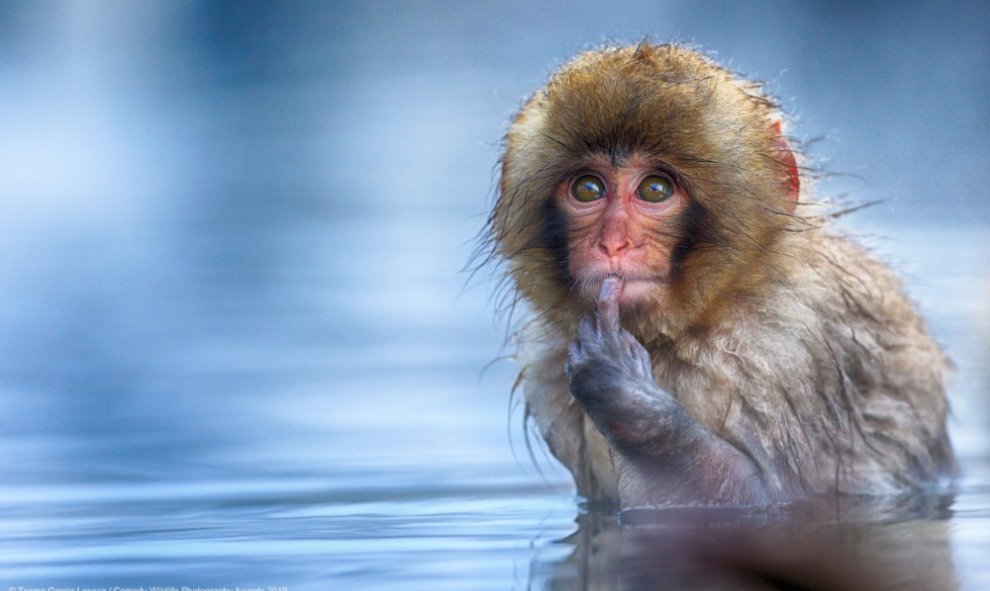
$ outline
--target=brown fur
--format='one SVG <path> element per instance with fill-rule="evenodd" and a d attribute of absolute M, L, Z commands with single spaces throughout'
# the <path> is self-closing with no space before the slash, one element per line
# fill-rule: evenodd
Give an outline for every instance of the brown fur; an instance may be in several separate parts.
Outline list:
<path fill-rule="evenodd" d="M 892 273 L 863 249 L 828 229 L 827 221 L 802 189 L 796 211 L 785 190 L 788 162 L 772 129 L 783 116 L 758 85 L 744 81 L 697 53 L 677 46 L 643 44 L 584 53 L 562 68 L 518 112 L 507 135 L 498 198 L 489 223 L 494 256 L 504 259 L 518 294 L 532 309 L 533 319 L 518 333 L 522 385 L 528 408 L 555 455 L 574 473 L 581 493 L 596 499 L 616 496 L 608 445 L 569 394 L 563 366 L 577 322 L 594 304 L 575 295 L 575 283 L 568 269 L 568 222 L 553 203 L 554 190 L 590 158 L 623 159 L 635 153 L 666 163 L 690 196 L 692 210 L 682 218 L 669 286 L 623 317 L 623 325 L 643 343 L 652 357 L 655 378 L 695 419 L 753 459 L 774 489 L 806 493 L 886 494 L 929 484 L 954 468 L 945 426 L 947 408 L 943 383 L 948 363 Z"/>

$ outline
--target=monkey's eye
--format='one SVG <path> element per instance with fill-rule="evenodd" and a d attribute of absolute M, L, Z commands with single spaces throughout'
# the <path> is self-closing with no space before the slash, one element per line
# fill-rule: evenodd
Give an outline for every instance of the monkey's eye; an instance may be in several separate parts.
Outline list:
<path fill-rule="evenodd" d="M 668 178 L 655 175 L 645 177 L 638 187 L 638 196 L 645 201 L 652 203 L 659 203 L 665 201 L 673 195 L 674 191 L 673 183 Z"/>
<path fill-rule="evenodd" d="M 597 177 L 590 175 L 586 175 L 577 179 L 572 186 L 571 193 L 574 198 L 581 202 L 592 202 L 605 196 L 605 187 L 603 182 Z"/>

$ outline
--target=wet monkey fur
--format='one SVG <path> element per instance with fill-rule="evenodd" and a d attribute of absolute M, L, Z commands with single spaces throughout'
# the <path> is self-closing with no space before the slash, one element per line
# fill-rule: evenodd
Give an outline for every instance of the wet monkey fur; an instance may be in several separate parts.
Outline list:
<path fill-rule="evenodd" d="M 534 314 L 516 336 L 521 385 L 528 411 L 552 452 L 572 472 L 580 493 L 591 500 L 618 501 L 623 508 L 695 505 L 766 504 L 824 495 L 888 495 L 929 488 L 955 470 L 947 433 L 944 379 L 949 364 L 892 272 L 863 249 L 829 228 L 829 217 L 802 186 L 797 157 L 784 134 L 785 118 L 759 85 L 742 80 L 697 52 L 674 45 L 643 44 L 585 52 L 556 72 L 517 113 L 506 135 L 498 195 L 488 225 L 491 256 L 503 262 L 517 294 Z"/>

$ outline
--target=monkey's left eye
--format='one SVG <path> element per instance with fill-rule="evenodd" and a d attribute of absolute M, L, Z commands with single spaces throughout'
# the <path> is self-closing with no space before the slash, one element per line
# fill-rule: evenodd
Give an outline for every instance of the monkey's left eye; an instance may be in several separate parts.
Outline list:
<path fill-rule="evenodd" d="M 579 201 L 584 202 L 589 202 L 597 200 L 605 196 L 605 187 L 603 182 L 597 177 L 590 175 L 586 175 L 577 179 L 572 186 L 571 191 L 572 196 Z"/>
<path fill-rule="evenodd" d="M 665 201 L 673 195 L 674 191 L 674 187 L 672 181 L 668 178 L 656 175 L 645 177 L 638 187 L 638 196 L 645 201 L 652 203 L 659 203 Z"/>

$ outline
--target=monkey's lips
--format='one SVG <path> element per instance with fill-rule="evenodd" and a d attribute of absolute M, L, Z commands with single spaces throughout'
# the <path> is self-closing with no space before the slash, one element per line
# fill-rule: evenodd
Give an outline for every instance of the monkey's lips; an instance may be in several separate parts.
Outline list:
<path fill-rule="evenodd" d="M 652 294 L 656 293 L 665 283 L 662 277 L 657 276 L 612 274 L 592 282 L 588 285 L 585 292 L 591 299 L 596 300 L 601 297 L 602 286 L 608 281 L 613 281 L 617 284 L 611 289 L 615 292 L 610 297 L 615 298 L 621 307 L 631 307 L 644 301 Z"/>

